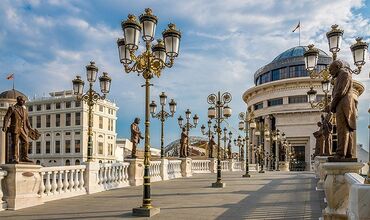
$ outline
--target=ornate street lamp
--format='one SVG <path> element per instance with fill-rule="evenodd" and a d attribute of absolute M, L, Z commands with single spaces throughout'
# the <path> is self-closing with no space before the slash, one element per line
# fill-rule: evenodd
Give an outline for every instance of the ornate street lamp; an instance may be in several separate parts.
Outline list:
<path fill-rule="evenodd" d="M 176 103 L 173 98 L 169 103 L 170 112 L 165 111 L 164 108 L 167 102 L 167 95 L 163 92 L 158 96 L 160 97 L 160 101 L 161 109 L 157 114 L 156 112 L 156 108 L 157 106 L 154 100 L 149 106 L 152 117 L 155 118 L 159 119 L 161 122 L 161 158 L 164 158 L 164 123 L 168 117 L 173 117 L 176 110 L 177 103 Z"/>
<path fill-rule="evenodd" d="M 118 47 L 120 61 L 123 65 L 126 73 L 135 72 L 142 75 L 145 80 L 145 141 L 144 164 L 143 203 L 141 207 L 133 209 L 133 215 L 148 217 L 152 216 L 160 212 L 159 208 L 154 208 L 151 203 L 150 182 L 149 168 L 150 164 L 150 113 L 149 109 L 150 89 L 150 80 L 155 76 L 160 77 L 162 70 L 166 67 L 171 68 L 174 63 L 174 58 L 178 56 L 181 34 L 176 28 L 175 24 L 169 24 L 168 29 L 162 32 L 163 40 L 157 40 L 157 44 L 152 45 L 155 35 L 155 31 L 158 18 L 152 14 L 152 10 L 148 8 L 144 12 L 139 18 L 140 24 L 134 15 L 128 15 L 128 19 L 121 22 L 124 38 L 118 39 L 117 43 Z M 145 43 L 145 51 L 136 57 L 135 53 L 139 46 L 139 42 L 140 34 L 142 34 L 142 39 Z"/>
<path fill-rule="evenodd" d="M 179 126 L 181 129 L 184 128 L 186 129 L 186 132 L 188 137 L 187 146 L 187 156 L 191 156 L 190 154 L 191 152 L 189 146 L 190 139 L 189 134 L 190 129 L 195 128 L 196 128 L 197 125 L 199 121 L 199 118 L 196 113 L 193 118 L 193 124 L 191 124 L 190 120 L 191 116 L 191 112 L 188 108 L 185 113 L 186 118 L 186 122 L 183 126 L 183 119 L 180 114 L 178 121 Z"/>
<path fill-rule="evenodd" d="M 218 146 L 217 155 L 217 181 L 214 183 L 212 183 L 212 187 L 220 188 L 225 187 L 225 183 L 221 183 L 221 166 L 220 155 L 221 133 L 221 123 L 229 117 L 231 116 L 232 112 L 231 108 L 227 105 L 232 99 L 232 95 L 228 92 L 221 94 L 219 91 L 218 94 L 210 94 L 207 98 L 207 102 L 212 106 L 208 108 L 208 117 L 215 120 L 217 124 L 217 141 Z"/>
<path fill-rule="evenodd" d="M 246 156 L 245 157 L 245 173 L 242 177 L 250 178 L 249 169 L 249 140 L 251 140 L 252 142 L 249 131 L 250 129 L 252 133 L 254 128 L 256 128 L 256 124 L 254 120 L 254 113 L 252 110 L 248 110 L 244 113 L 245 112 L 240 112 L 239 115 L 239 126 L 238 126 L 240 131 L 244 131 L 245 133 L 245 141 L 246 139 L 245 152 Z"/>
<path fill-rule="evenodd" d="M 203 125 L 201 126 L 201 130 L 202 134 L 208 136 L 208 140 L 210 141 L 213 134 L 214 135 L 216 132 L 217 128 L 216 124 L 214 127 L 214 131 L 211 130 L 212 126 L 212 121 L 210 120 L 209 119 L 207 123 L 208 127 L 208 131 L 206 131 L 206 129 L 205 125 Z M 208 158 L 213 158 L 213 149 L 208 149 Z"/>
<path fill-rule="evenodd" d="M 99 77 L 100 86 L 102 94 L 101 95 L 93 89 L 93 85 L 97 78 L 98 68 L 92 60 L 89 65 L 86 66 L 87 79 L 89 83 L 89 88 L 85 94 L 83 94 L 84 81 L 82 80 L 80 76 L 76 76 L 75 80 L 72 80 L 74 95 L 76 95 L 77 100 L 83 100 L 88 106 L 88 140 L 87 159 L 88 163 L 92 161 L 93 149 L 92 131 L 93 121 L 93 107 L 97 102 L 99 100 L 104 100 L 109 92 L 111 84 L 111 79 L 106 72 L 103 72 L 103 75 Z"/>
<path fill-rule="evenodd" d="M 232 140 L 232 134 L 231 130 L 228 134 L 230 136 L 227 136 L 227 129 L 225 126 L 223 130 L 224 132 L 224 137 L 223 135 L 222 139 L 224 142 L 224 154 L 223 159 L 225 160 L 227 157 L 227 142 L 228 140 Z M 230 157 L 229 159 L 231 159 Z"/>

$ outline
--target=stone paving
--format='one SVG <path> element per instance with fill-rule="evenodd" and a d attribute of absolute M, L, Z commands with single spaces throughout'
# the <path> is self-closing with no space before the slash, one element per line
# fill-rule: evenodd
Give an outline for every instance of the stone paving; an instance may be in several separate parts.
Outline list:
<path fill-rule="evenodd" d="M 185 219 L 198 220 L 214 219 L 218 220 L 257 219 L 318 219 L 324 206 L 324 192 L 315 191 L 316 181 L 313 173 L 303 172 L 267 172 L 263 174 L 253 173 L 251 178 L 241 178 L 242 172 L 223 173 L 223 180 L 226 184 L 226 188 L 210 188 L 211 183 L 216 179 L 216 174 L 196 174 L 192 177 L 152 183 L 152 193 L 153 205 L 161 207 L 161 213 L 151 218 L 152 220 L 161 219 Z M 15 219 L 19 220 L 28 219 L 147 219 L 130 216 L 132 208 L 141 206 L 142 186 L 136 186 L 112 190 L 90 195 L 85 195 L 72 198 L 49 202 L 42 205 L 15 211 L 1 211 L 0 220 Z"/>

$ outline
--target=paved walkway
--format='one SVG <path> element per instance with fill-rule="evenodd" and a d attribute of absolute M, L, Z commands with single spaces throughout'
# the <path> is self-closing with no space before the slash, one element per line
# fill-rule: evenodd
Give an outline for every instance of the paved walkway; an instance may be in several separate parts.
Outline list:
<path fill-rule="evenodd" d="M 222 189 L 210 188 L 211 183 L 216 179 L 216 174 L 196 174 L 192 177 L 152 183 L 152 194 L 153 204 L 161 208 L 161 213 L 151 218 L 171 220 L 189 219 L 193 220 L 200 219 L 215 219 L 219 220 L 226 219 L 230 220 L 247 219 L 317 219 L 321 216 L 321 212 L 324 207 L 323 201 L 324 193 L 315 191 L 316 181 L 312 173 L 302 172 L 268 172 L 264 174 L 252 173 L 252 179 L 241 178 L 241 171 L 231 173 L 223 173 L 223 179 L 227 187 Z M 15 211 L 1 211 L 0 220 L 15 219 L 19 220 L 28 219 L 146 219 L 131 216 L 131 210 L 141 204 L 142 186 L 112 190 L 95 194 L 82 196 L 49 202 L 42 205 Z"/>

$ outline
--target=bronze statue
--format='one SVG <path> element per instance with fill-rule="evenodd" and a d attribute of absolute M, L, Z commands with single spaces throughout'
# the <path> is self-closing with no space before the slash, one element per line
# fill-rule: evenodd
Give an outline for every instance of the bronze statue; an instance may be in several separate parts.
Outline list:
<path fill-rule="evenodd" d="M 33 140 L 37 140 L 40 136 L 39 131 L 32 129 L 32 128 L 28 119 L 28 114 L 27 110 L 25 106 L 25 99 L 21 96 L 17 96 L 17 102 L 14 106 L 10 106 L 7 111 L 6 115 L 4 117 L 3 128 L 3 132 L 10 133 L 10 140 L 6 141 L 11 143 L 8 150 L 11 152 L 7 154 L 10 156 L 7 159 L 7 163 L 16 163 L 25 162 L 30 163 L 34 162 L 28 158 L 28 147 L 29 149 L 28 140 L 29 136 Z M 8 126 L 10 119 L 10 124 L 8 128 Z"/>
<path fill-rule="evenodd" d="M 214 136 L 212 134 L 211 138 L 208 143 L 208 152 L 209 152 L 208 156 L 209 158 L 213 158 L 214 157 L 213 155 L 213 151 L 214 147 L 216 144 L 214 140 Z"/>
<path fill-rule="evenodd" d="M 330 112 L 325 115 L 324 117 L 322 114 L 322 125 L 323 143 L 324 141 L 323 148 L 323 155 L 328 156 L 330 156 L 332 153 L 332 137 L 333 125 L 331 121 L 332 121 L 332 113 Z"/>
<path fill-rule="evenodd" d="M 228 147 L 228 158 L 231 159 L 232 159 L 232 150 L 231 147 L 232 149 L 231 140 L 229 140 Z"/>
<path fill-rule="evenodd" d="M 137 146 L 140 142 L 140 139 L 144 139 L 143 138 L 141 134 L 139 126 L 140 122 L 140 118 L 135 118 L 133 123 L 131 125 L 131 133 L 132 151 L 131 158 L 136 158 L 137 156 L 136 154 L 137 150 Z"/>
<path fill-rule="evenodd" d="M 313 133 L 314 136 L 316 140 L 315 150 L 314 155 L 317 156 L 323 156 L 323 146 L 324 142 L 323 131 L 323 127 L 321 122 L 318 122 L 317 125 L 319 128 L 319 130 Z"/>
<path fill-rule="evenodd" d="M 188 140 L 188 136 L 186 130 L 186 128 L 182 128 L 182 130 L 180 142 L 180 157 L 183 158 L 187 157 L 188 155 L 187 146 Z"/>
<path fill-rule="evenodd" d="M 348 63 L 344 61 L 340 60 L 335 60 L 330 64 L 329 69 L 330 73 L 335 81 L 332 93 L 332 100 L 330 108 L 331 112 L 336 113 L 336 120 L 337 130 L 338 144 L 336 152 L 334 158 L 338 159 L 351 158 L 355 156 L 352 152 L 355 144 L 353 134 L 356 129 L 356 104 L 352 92 L 353 81 L 352 80 L 352 71 L 349 67 Z"/>

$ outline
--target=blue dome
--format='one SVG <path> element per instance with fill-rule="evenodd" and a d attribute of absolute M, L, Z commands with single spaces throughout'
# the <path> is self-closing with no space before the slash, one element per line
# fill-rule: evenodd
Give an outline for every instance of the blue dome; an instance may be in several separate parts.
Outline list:
<path fill-rule="evenodd" d="M 297 46 L 287 50 L 276 57 L 272 62 L 274 62 L 282 60 L 288 58 L 298 57 L 302 57 L 304 56 L 304 52 L 308 50 L 308 47 L 306 46 Z M 325 52 L 320 49 L 319 50 L 319 56 L 323 56 L 330 57 Z"/>

